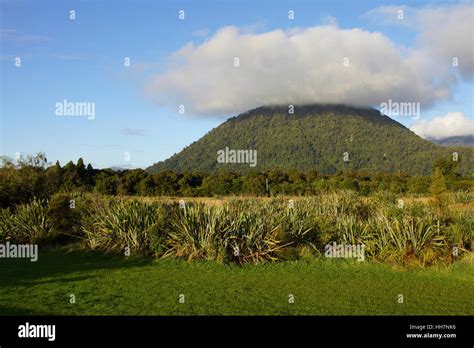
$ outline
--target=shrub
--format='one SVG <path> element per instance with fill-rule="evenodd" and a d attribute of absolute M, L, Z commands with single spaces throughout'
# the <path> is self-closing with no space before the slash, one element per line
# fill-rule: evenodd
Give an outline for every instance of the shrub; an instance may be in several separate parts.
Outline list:
<path fill-rule="evenodd" d="M 117 250 L 123 250 L 126 246 L 133 250 L 144 251 L 149 251 L 150 243 L 150 234 L 157 233 L 157 211 L 158 205 L 154 203 L 146 203 L 135 201 L 126 201 L 114 199 L 95 199 L 91 203 L 87 210 L 88 214 L 84 215 L 82 225 L 88 245 L 92 248 L 97 248 Z"/>
<path fill-rule="evenodd" d="M 10 230 L 8 234 L 11 240 L 17 243 L 46 243 L 54 241 L 57 236 L 50 228 L 49 222 L 46 215 L 46 211 L 47 203 L 43 200 L 33 199 L 30 203 L 17 206 L 15 212 L 11 217 L 9 224 Z"/>
<path fill-rule="evenodd" d="M 373 198 L 375 202 L 376 202 L 380 205 L 395 204 L 397 200 L 397 196 L 393 193 L 388 191 L 378 191 L 372 195 Z"/>
<path fill-rule="evenodd" d="M 9 208 L 5 208 L 7 209 L 0 209 L 0 242 L 5 241 L 8 237 L 9 232 L 11 231 L 11 227 L 13 222 L 13 216 Z"/>
<path fill-rule="evenodd" d="M 381 259 L 386 259 L 405 264 L 421 261 L 425 263 L 431 263 L 436 260 L 440 260 L 449 256 L 449 249 L 447 241 L 439 222 L 432 215 L 428 214 L 423 218 L 411 215 L 408 209 L 404 215 L 388 217 L 382 212 L 373 222 L 376 232 L 371 236 L 374 240 L 373 244 L 375 248 L 373 252 L 375 257 Z M 427 254 L 433 255 L 427 259 Z"/>
<path fill-rule="evenodd" d="M 165 255 L 181 257 L 191 260 L 200 258 L 205 259 L 214 259 L 223 258 L 225 243 L 222 242 L 223 236 L 226 232 L 225 220 L 220 208 L 213 207 L 202 204 L 189 204 L 182 208 L 174 205 L 171 213 L 168 233 L 165 242 Z"/>
<path fill-rule="evenodd" d="M 79 207 L 80 201 L 79 196 L 69 193 L 57 193 L 51 197 L 46 213 L 50 224 L 51 230 L 55 233 L 64 237 L 71 236 L 80 236 L 81 232 L 80 226 L 81 220 L 81 215 Z M 63 240 L 67 240 L 71 238 L 63 238 Z"/>
<path fill-rule="evenodd" d="M 474 201 L 474 195 L 473 195 L 468 191 L 470 190 L 459 190 L 450 194 L 450 198 L 451 202 L 456 203 L 461 203 L 466 204 Z"/>
<path fill-rule="evenodd" d="M 449 226 L 446 233 L 453 247 L 457 247 L 459 251 L 463 252 L 470 250 L 472 251 L 472 245 L 474 238 L 474 216 L 460 216 L 458 220 L 453 224 Z"/>

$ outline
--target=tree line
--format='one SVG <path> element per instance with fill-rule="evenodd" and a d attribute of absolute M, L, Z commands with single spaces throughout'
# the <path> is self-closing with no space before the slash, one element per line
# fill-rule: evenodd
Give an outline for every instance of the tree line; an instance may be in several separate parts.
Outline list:
<path fill-rule="evenodd" d="M 7 157 L 2 157 L 2 163 L 0 167 L 0 204 L 2 208 L 30 201 L 32 197 L 47 198 L 58 192 L 70 192 L 74 191 L 91 192 L 107 195 L 117 195 L 211 197 L 218 195 L 241 195 L 264 196 L 289 195 L 312 195 L 333 190 L 346 189 L 356 191 L 363 195 L 368 195 L 381 191 L 387 191 L 397 194 L 407 193 L 420 194 L 427 194 L 434 190 L 471 190 L 474 184 L 474 175 L 462 176 L 456 172 L 456 163 L 446 160 L 438 160 L 431 176 L 412 176 L 404 172 L 394 173 L 350 171 L 341 171 L 333 175 L 323 175 L 315 170 L 302 171 L 298 170 L 268 170 L 263 172 L 255 171 L 244 174 L 225 171 L 210 174 L 202 172 L 183 172 L 163 171 L 153 175 L 142 169 L 132 169 L 119 171 L 111 169 L 94 169 L 90 163 L 86 166 L 81 157 L 75 164 L 71 161 L 62 167 L 58 161 L 50 166 L 43 152 L 13 161 Z"/>

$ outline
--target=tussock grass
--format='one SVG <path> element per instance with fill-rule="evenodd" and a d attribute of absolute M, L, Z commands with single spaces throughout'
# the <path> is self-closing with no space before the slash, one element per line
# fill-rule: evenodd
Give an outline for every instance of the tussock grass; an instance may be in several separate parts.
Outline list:
<path fill-rule="evenodd" d="M 381 193 L 370 197 L 362 197 L 352 191 L 337 191 L 310 197 L 292 198 L 292 202 L 282 197 L 264 199 L 244 197 L 235 197 L 209 202 L 185 200 L 184 208 L 176 199 L 137 199 L 86 194 L 75 197 L 79 201 L 81 238 L 89 248 L 123 252 L 126 247 L 144 254 L 153 254 L 159 257 L 175 257 L 190 260 L 216 260 L 223 263 L 232 262 L 240 264 L 282 260 L 289 260 L 324 254 L 325 245 L 333 242 L 345 244 L 364 244 L 366 257 L 375 261 L 388 262 L 404 265 L 426 266 L 438 263 L 451 263 L 455 258 L 472 250 L 474 215 L 473 211 L 452 209 L 447 205 L 425 204 L 415 201 L 408 201 L 401 206 L 394 196 Z M 4 236 L 21 241 L 34 240 L 48 235 L 49 225 L 45 202 L 35 200 L 28 204 L 18 206 L 15 212 L 1 211 L 0 237 Z"/>
<path fill-rule="evenodd" d="M 13 214 L 7 209 L 2 209 L 0 216 L 0 236 L 4 239 L 8 239 L 15 243 L 36 243 L 54 239 L 53 233 L 51 231 L 46 214 L 47 202 L 39 199 L 33 199 L 30 203 L 26 204 L 18 205 Z"/>

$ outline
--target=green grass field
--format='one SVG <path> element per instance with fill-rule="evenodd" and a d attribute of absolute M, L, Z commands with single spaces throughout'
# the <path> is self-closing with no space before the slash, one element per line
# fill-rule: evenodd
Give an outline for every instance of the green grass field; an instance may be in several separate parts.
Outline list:
<path fill-rule="evenodd" d="M 40 250 L 39 259 L 36 263 L 23 259 L 0 259 L 0 315 L 232 315 L 474 315 L 474 265 L 470 262 L 460 263 L 454 266 L 410 270 L 366 262 L 361 263 L 337 260 L 317 260 L 271 263 L 241 267 L 206 261 L 187 262 L 178 260 L 156 259 L 141 257 L 124 257 L 64 248 L 46 250 Z M 398 294 L 403 294 L 404 303 L 397 303 Z M 75 295 L 75 303 L 70 303 L 70 293 Z M 289 303 L 289 294 L 294 294 L 294 303 Z M 184 293 L 184 303 L 179 302 L 179 295 Z"/>

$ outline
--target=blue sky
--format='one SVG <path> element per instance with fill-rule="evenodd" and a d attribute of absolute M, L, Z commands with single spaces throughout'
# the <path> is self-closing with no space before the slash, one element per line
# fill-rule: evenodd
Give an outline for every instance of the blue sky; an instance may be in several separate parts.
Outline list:
<path fill-rule="evenodd" d="M 15 153 L 30 154 L 44 151 L 51 162 L 58 160 L 62 163 L 82 157 L 96 167 L 123 166 L 146 167 L 179 151 L 237 112 L 209 112 L 208 116 L 205 109 L 192 108 L 185 115 L 179 114 L 175 103 L 171 100 L 157 104 L 149 95 L 146 88 L 153 76 L 167 76 L 164 81 L 176 83 L 176 90 L 164 90 L 165 94 L 176 93 L 186 100 L 186 95 L 170 62 L 170 56 L 191 42 L 195 48 L 210 40 L 222 28 L 233 26 L 246 33 L 256 35 L 280 29 L 284 31 L 322 26 L 336 22 L 338 30 L 360 28 L 369 32 L 379 32 L 401 47 L 411 47 L 418 44 L 417 30 L 410 26 L 387 24 L 366 16 L 368 12 L 386 5 L 403 8 L 405 2 L 351 1 L 101 1 L 3 1 L 1 3 L 1 58 L 1 154 L 13 157 Z M 473 79 L 455 77 L 459 82 L 449 84 L 451 95 L 427 104 L 422 116 L 425 122 L 451 112 L 461 113 L 469 120 L 473 120 Z M 96 115 L 93 121 L 83 117 L 58 117 L 55 113 L 55 104 L 64 100 L 95 103 Z M 413 9 L 446 6 L 458 6 L 458 2 L 432 2 L 410 1 L 409 6 Z M 403 117 L 396 119 L 408 126 L 413 122 L 411 118 Z M 288 10 L 295 10 L 295 19 L 288 20 Z M 124 67 L 124 57 L 130 57 L 131 67 Z M 185 20 L 180 20 L 178 16 L 180 10 L 185 10 Z M 21 57 L 21 67 L 15 67 L 15 57 Z M 75 20 L 69 18 L 69 10 L 75 10 Z M 152 89 L 152 93 L 161 93 L 158 87 Z M 130 161 L 125 161 L 125 153 L 129 153 Z"/>

